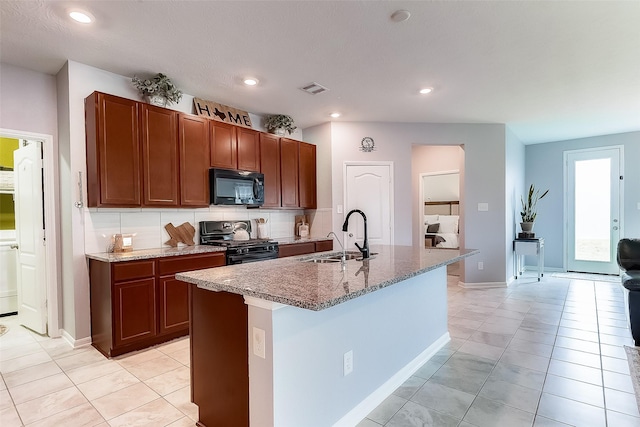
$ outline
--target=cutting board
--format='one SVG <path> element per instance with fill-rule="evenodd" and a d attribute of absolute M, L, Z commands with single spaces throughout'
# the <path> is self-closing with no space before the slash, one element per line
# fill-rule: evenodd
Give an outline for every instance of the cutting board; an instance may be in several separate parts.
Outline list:
<path fill-rule="evenodd" d="M 195 233 L 195 229 L 189 222 L 186 222 L 177 227 L 176 227 L 171 223 L 165 224 L 165 229 L 171 238 L 164 244 L 174 247 L 178 247 L 178 243 L 183 243 L 187 245 L 191 246 L 195 245 L 194 239 Z"/>

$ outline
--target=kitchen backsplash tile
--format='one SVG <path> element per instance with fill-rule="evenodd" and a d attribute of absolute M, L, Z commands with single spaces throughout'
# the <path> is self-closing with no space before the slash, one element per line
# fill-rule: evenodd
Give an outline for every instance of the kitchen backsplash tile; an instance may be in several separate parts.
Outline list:
<path fill-rule="evenodd" d="M 149 249 L 162 247 L 162 234 L 161 213 L 157 211 L 153 212 L 148 212 L 127 212 L 121 213 L 121 232 L 124 234 L 134 234 L 133 241 L 133 249 Z"/>
<path fill-rule="evenodd" d="M 85 225 L 85 253 L 105 252 L 111 243 L 111 239 L 114 234 L 121 233 L 121 213 L 112 211 L 106 212 L 97 211 L 93 212 L 85 211 L 84 223 Z"/>
<path fill-rule="evenodd" d="M 111 240 L 113 234 L 121 233 L 125 234 L 129 233 L 134 234 L 133 243 L 134 250 L 161 248 L 169 238 L 164 226 L 170 221 L 175 227 L 187 221 L 191 223 L 196 230 L 195 241 L 199 244 L 199 222 L 215 220 L 251 220 L 251 238 L 257 238 L 256 218 L 264 218 L 267 222 L 267 231 L 270 238 L 286 238 L 294 236 L 294 226 L 295 216 L 303 214 L 303 210 L 286 210 L 248 209 L 241 207 L 226 206 L 194 209 L 137 209 L 92 208 L 85 210 L 85 253 L 97 253 L 106 251 Z M 314 225 L 310 228 L 314 234 Z"/>

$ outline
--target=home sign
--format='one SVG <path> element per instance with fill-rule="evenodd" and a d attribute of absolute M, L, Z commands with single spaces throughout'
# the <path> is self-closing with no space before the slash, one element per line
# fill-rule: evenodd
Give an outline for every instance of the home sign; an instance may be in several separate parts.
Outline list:
<path fill-rule="evenodd" d="M 251 128 L 252 126 L 251 120 L 248 112 L 210 101 L 194 98 L 194 104 L 196 115 L 205 117 L 219 121 Z"/>

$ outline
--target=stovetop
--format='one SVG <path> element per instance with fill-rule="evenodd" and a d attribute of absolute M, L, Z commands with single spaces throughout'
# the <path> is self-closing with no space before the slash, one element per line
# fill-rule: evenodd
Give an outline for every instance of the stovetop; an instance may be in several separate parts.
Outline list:
<path fill-rule="evenodd" d="M 200 244 L 223 246 L 230 248 L 239 247 L 250 247 L 254 248 L 259 247 L 270 247 L 277 246 L 277 242 L 264 239 L 234 240 L 234 231 L 238 228 L 245 228 L 250 235 L 251 229 L 251 220 L 236 220 L 234 221 L 204 221 L 200 222 Z"/>

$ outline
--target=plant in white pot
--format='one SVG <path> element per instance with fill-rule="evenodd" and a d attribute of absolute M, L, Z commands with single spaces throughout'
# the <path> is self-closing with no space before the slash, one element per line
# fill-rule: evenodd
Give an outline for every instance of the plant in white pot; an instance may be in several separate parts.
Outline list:
<path fill-rule="evenodd" d="M 266 118 L 264 125 L 268 131 L 277 135 L 284 136 L 286 130 L 290 134 L 297 129 L 292 118 L 287 115 L 271 115 Z"/>
<path fill-rule="evenodd" d="M 523 232 L 528 233 L 532 232 L 533 226 L 537 215 L 536 208 L 537 202 L 548 194 L 549 190 L 544 191 L 542 194 L 531 183 L 526 200 L 522 197 L 521 198 L 522 209 L 521 214 L 522 223 L 520 224 Z"/>
<path fill-rule="evenodd" d="M 159 72 L 157 75 L 149 79 L 141 79 L 136 76 L 132 77 L 132 83 L 147 100 L 148 103 L 159 106 L 164 107 L 168 104 L 177 103 L 182 99 L 182 93 L 172 82 L 167 76 Z"/>

